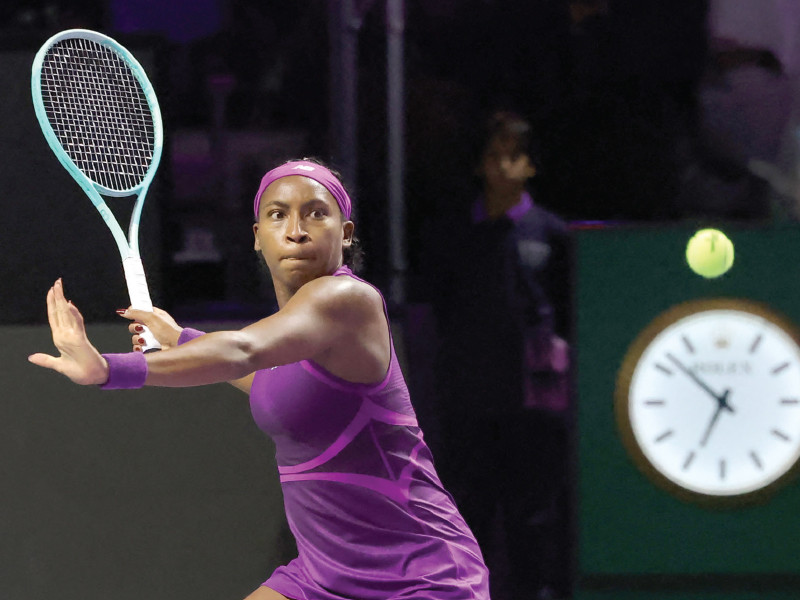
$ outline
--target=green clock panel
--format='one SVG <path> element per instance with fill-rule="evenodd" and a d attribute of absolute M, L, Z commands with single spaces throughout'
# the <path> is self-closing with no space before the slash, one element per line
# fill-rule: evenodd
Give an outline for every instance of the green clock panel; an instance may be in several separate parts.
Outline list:
<path fill-rule="evenodd" d="M 800 228 L 754 228 L 716 225 L 727 233 L 735 245 L 736 259 L 732 270 L 718 279 L 705 280 L 690 271 L 684 259 L 685 244 L 697 227 L 625 227 L 575 231 L 575 301 L 578 507 L 577 516 L 578 555 L 577 566 L 579 579 L 660 575 L 732 575 L 793 577 L 800 574 L 800 484 L 794 479 L 780 489 L 767 502 L 744 508 L 713 508 L 684 501 L 656 486 L 637 468 L 621 442 L 614 415 L 614 397 L 617 372 L 630 344 L 655 317 L 679 303 L 704 298 L 743 298 L 763 303 L 795 323 L 800 323 Z"/>

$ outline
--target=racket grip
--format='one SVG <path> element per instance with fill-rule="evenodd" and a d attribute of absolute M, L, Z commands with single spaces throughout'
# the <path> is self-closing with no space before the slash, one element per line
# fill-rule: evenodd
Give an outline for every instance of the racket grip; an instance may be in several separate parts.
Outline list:
<path fill-rule="evenodd" d="M 123 266 L 130 299 L 132 308 L 149 312 L 153 312 L 153 307 L 148 288 L 142 262 L 139 257 L 129 257 L 123 260 Z M 148 328 L 144 326 L 144 330 L 141 334 L 145 341 L 141 349 L 145 352 L 161 349 L 161 345 L 156 339 Z"/>

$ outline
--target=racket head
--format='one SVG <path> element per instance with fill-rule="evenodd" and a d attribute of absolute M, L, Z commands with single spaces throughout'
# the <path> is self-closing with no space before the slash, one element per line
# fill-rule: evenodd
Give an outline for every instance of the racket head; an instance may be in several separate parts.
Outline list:
<path fill-rule="evenodd" d="M 48 143 L 62 164 L 85 190 L 87 182 L 101 194 L 114 197 L 130 196 L 147 189 L 159 164 L 163 147 L 163 129 L 160 108 L 153 88 L 142 66 L 126 48 L 111 38 L 98 32 L 84 29 L 72 29 L 58 33 L 45 42 L 34 58 L 31 83 L 35 113 Z"/>

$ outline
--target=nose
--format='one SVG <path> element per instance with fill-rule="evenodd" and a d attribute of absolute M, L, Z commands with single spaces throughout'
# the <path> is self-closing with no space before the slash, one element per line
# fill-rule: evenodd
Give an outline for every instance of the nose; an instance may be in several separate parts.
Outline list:
<path fill-rule="evenodd" d="M 298 216 L 291 216 L 288 220 L 286 235 L 287 239 L 295 243 L 302 243 L 308 240 L 308 234 L 304 227 L 303 219 Z"/>

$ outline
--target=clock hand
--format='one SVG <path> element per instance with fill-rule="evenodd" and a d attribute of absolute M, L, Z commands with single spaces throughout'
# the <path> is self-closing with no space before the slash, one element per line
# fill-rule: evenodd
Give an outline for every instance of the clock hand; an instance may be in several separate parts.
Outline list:
<path fill-rule="evenodd" d="M 727 410 L 731 412 L 734 412 L 733 408 L 728 404 L 727 400 L 730 390 L 726 389 L 722 397 L 718 399 L 718 405 L 710 421 L 700 442 L 700 446 L 705 446 L 712 431 L 717 422 L 718 419 L 723 410 Z"/>
<path fill-rule="evenodd" d="M 713 397 L 719 403 L 727 405 L 727 401 L 724 396 L 721 396 L 717 394 L 703 381 L 692 371 L 684 365 L 674 356 L 670 353 L 667 353 L 667 357 L 671 361 L 683 372 L 705 391 Z M 733 410 L 729 406 L 728 410 Z"/>

